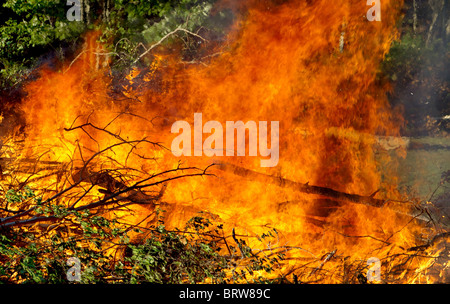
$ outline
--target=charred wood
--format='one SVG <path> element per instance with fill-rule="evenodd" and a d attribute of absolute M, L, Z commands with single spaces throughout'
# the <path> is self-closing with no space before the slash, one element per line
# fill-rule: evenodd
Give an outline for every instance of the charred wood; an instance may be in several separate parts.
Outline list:
<path fill-rule="evenodd" d="M 233 164 L 220 162 L 221 163 L 216 163 L 219 169 L 226 172 L 266 184 L 272 184 L 284 188 L 289 188 L 293 190 L 309 194 L 314 194 L 323 196 L 340 201 L 344 201 L 376 207 L 382 207 L 387 200 L 377 199 L 372 196 L 365 196 L 338 191 L 330 188 L 311 185 L 297 182 L 284 178 L 270 175 L 258 172 L 238 166 Z"/>

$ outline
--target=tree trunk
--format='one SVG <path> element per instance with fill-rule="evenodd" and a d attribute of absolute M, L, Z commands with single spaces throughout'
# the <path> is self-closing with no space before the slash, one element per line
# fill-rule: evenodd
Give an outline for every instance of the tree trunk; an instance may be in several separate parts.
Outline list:
<path fill-rule="evenodd" d="M 436 23 L 440 15 L 444 8 L 444 0 L 431 0 L 429 3 L 432 10 L 432 19 L 428 32 L 426 42 L 426 46 L 429 46 L 433 33 L 435 29 Z"/>
<path fill-rule="evenodd" d="M 85 18 L 84 16 L 85 23 L 89 25 L 90 23 L 90 9 L 89 0 L 82 0 L 82 17 L 84 14 Z M 83 20 L 83 17 L 82 18 Z"/>
<path fill-rule="evenodd" d="M 413 29 L 415 35 L 417 31 L 417 0 L 413 0 Z"/>

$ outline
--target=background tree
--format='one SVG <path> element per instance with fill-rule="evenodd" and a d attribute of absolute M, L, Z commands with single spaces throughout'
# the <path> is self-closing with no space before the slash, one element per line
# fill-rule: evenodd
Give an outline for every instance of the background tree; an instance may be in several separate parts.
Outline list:
<path fill-rule="evenodd" d="M 442 131 L 450 131 L 450 93 L 449 89 L 450 31 L 450 2 L 446 0 L 409 0 L 405 2 L 403 19 L 400 24 L 401 40 L 394 43 L 383 64 L 383 73 L 394 84 L 394 88 L 391 100 L 394 105 L 401 105 L 404 111 L 404 116 L 408 124 L 404 135 L 418 136 L 431 134 Z"/>
<path fill-rule="evenodd" d="M 47 62 L 57 65 L 73 58 L 82 41 L 82 34 L 88 30 L 99 29 L 103 32 L 102 41 L 112 53 L 112 68 L 128 68 L 145 49 L 145 45 L 159 40 L 180 25 L 185 29 L 211 39 L 218 39 L 232 20 L 232 14 L 228 11 L 223 11 L 216 14 L 210 14 L 213 4 L 216 0 L 185 0 L 179 1 L 171 0 L 167 1 L 161 0 L 134 0 L 130 1 L 118 0 L 81 0 L 82 14 L 82 21 L 68 21 L 66 14 L 70 7 L 57 0 L 32 1 L 8 0 L 0 8 L 1 21 L 0 26 L 0 90 L 5 91 L 18 86 L 33 70 L 37 65 Z M 192 55 L 195 49 L 204 41 L 191 35 L 184 37 L 184 50 Z"/>

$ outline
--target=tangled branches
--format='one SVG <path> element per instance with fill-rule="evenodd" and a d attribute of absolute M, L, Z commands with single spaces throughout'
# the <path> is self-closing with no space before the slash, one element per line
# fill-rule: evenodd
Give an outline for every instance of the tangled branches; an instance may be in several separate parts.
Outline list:
<path fill-rule="evenodd" d="M 78 132 L 78 137 L 85 136 L 84 146 L 77 140 L 70 142 L 69 137 L 65 138 L 65 147 L 73 147 L 62 162 L 52 147 L 32 147 L 30 154 L 24 141 L 5 141 L 1 147 L 0 163 L 1 167 L 0 193 L 3 200 L 0 204 L 0 280 L 7 282 L 67 283 L 68 257 L 77 257 L 83 266 L 81 282 L 156 282 L 160 283 L 203 282 L 221 283 L 228 282 L 329 283 L 368 283 L 368 272 L 372 267 L 366 262 L 370 256 L 356 258 L 337 248 L 329 248 L 321 253 L 298 246 L 290 246 L 275 227 L 262 235 L 248 233 L 238 234 L 236 228 L 227 233 L 214 215 L 204 212 L 192 217 L 183 228 L 168 228 L 165 224 L 164 210 L 174 213 L 181 212 L 175 202 L 166 202 L 164 197 L 171 184 L 180 181 L 213 176 L 212 165 L 205 168 L 185 166 L 179 162 L 170 168 L 161 169 L 156 156 L 148 151 L 166 150 L 161 144 L 147 139 L 131 140 L 110 128 L 113 122 L 125 113 L 120 113 L 105 126 L 98 126 L 88 118 L 84 123 L 64 128 L 65 133 Z M 371 235 L 351 235 L 335 232 L 345 239 L 372 239 L 380 247 L 373 249 L 373 256 L 380 256 L 381 283 L 411 282 L 422 283 L 430 281 L 447 282 L 449 264 L 448 231 L 441 231 L 428 240 L 407 248 L 400 248 L 387 237 L 382 239 Z M 414 215 L 410 221 L 417 219 L 421 215 Z"/>
<path fill-rule="evenodd" d="M 97 151 L 83 147 L 79 142 L 72 143 L 73 148 L 67 161 L 60 161 L 56 159 L 47 160 L 46 156 L 53 153 L 52 148 L 44 151 L 42 146 L 34 147 L 26 146 L 24 141 L 11 140 L 3 142 L 0 161 L 2 172 L 1 180 L 0 229 L 1 233 L 0 258 L 2 265 L 0 269 L 0 278 L 9 282 L 67 282 L 65 275 L 65 262 L 69 256 L 76 256 L 96 269 L 90 278 L 86 275 L 86 281 L 95 281 L 107 277 L 105 271 L 113 271 L 117 266 L 130 275 L 129 266 L 124 266 L 123 259 L 117 264 L 136 235 L 149 235 L 136 232 L 139 227 L 147 228 L 152 233 L 164 231 L 164 228 L 154 226 L 158 221 L 158 210 L 164 207 L 163 196 L 169 184 L 177 180 L 210 176 L 210 167 L 200 168 L 185 166 L 179 163 L 173 167 L 158 171 L 131 166 L 137 164 L 136 159 L 145 162 L 155 162 L 154 158 L 140 154 L 139 146 L 147 145 L 159 150 L 165 147 L 146 138 L 139 140 L 126 140 L 108 129 L 109 124 L 101 129 L 87 120 L 86 124 L 68 128 L 66 132 L 86 132 L 92 141 L 97 142 Z M 99 131 L 105 136 L 114 140 L 103 148 L 101 142 L 91 134 L 92 130 Z"/>

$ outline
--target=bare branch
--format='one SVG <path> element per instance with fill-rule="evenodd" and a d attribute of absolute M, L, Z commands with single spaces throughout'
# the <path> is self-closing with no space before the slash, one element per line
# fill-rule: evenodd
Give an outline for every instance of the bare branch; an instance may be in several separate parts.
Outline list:
<path fill-rule="evenodd" d="M 160 45 L 165 40 L 176 33 L 180 31 L 182 31 L 199 38 L 203 40 L 204 41 L 206 41 L 206 39 L 195 33 L 189 31 L 185 29 L 180 26 L 179 25 L 176 29 L 170 32 L 160 39 L 159 41 L 152 45 L 143 52 L 133 63 L 133 65 L 137 63 L 140 59 L 146 55 L 156 47 Z"/>

